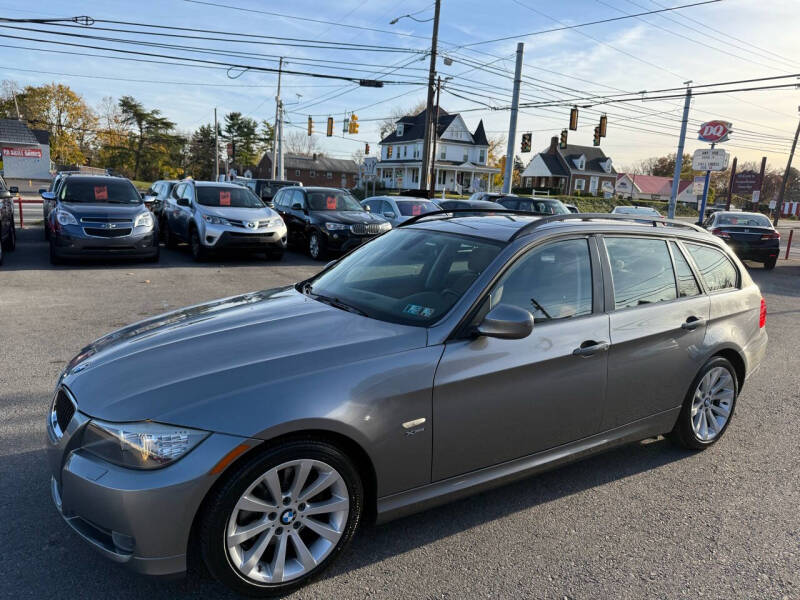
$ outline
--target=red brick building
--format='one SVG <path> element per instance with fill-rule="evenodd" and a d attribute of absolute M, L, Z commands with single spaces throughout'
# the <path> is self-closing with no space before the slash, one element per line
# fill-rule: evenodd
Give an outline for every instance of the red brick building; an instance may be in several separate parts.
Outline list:
<path fill-rule="evenodd" d="M 337 159 L 320 154 L 306 155 L 284 154 L 284 175 L 275 174 L 277 179 L 299 181 L 305 186 L 320 186 L 342 188 L 356 188 L 359 169 L 355 161 L 348 159 Z M 272 163 L 272 153 L 266 153 L 261 160 L 256 170 L 255 177 L 267 179 L 271 177 Z"/>

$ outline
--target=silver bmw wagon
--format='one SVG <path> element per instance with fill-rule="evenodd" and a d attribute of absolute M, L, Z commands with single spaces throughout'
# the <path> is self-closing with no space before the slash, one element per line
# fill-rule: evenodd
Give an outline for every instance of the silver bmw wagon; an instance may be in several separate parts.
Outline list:
<path fill-rule="evenodd" d="M 765 300 L 741 263 L 721 242 L 695 226 L 675 221 L 613 215 L 571 214 L 536 219 L 516 213 L 469 217 L 452 210 L 419 216 L 348 254 L 313 277 L 293 286 L 236 296 L 155 317 L 114 332 L 86 346 L 59 377 L 47 423 L 52 498 L 67 524 L 107 558 L 149 575 L 175 575 L 186 571 L 189 542 L 214 576 L 238 592 L 259 597 L 287 593 L 318 575 L 341 553 L 362 521 L 391 519 L 526 476 L 617 445 L 663 434 L 689 449 L 702 450 L 718 442 L 731 422 L 740 390 L 766 354 Z"/>

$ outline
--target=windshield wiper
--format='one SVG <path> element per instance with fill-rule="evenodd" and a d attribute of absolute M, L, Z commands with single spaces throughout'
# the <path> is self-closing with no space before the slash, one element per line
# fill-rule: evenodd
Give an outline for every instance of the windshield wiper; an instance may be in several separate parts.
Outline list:
<path fill-rule="evenodd" d="M 530 299 L 530 300 L 533 306 L 542 313 L 544 314 L 547 319 L 552 319 L 552 318 L 549 314 L 540 303 L 539 303 L 533 298 Z"/>
<path fill-rule="evenodd" d="M 362 316 L 368 316 L 363 310 L 348 304 L 335 297 L 330 297 L 312 292 L 311 286 L 306 286 L 304 292 L 313 298 L 336 308 Z"/>

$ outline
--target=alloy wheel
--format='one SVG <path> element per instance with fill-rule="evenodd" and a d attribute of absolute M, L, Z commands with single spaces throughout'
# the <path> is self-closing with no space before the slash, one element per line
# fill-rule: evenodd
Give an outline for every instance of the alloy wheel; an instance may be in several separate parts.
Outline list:
<path fill-rule="evenodd" d="M 319 565 L 335 549 L 345 530 L 350 509 L 347 485 L 338 471 L 324 462 L 307 458 L 286 462 L 272 468 L 256 479 L 243 493 L 234 507 L 226 528 L 225 541 L 229 560 L 243 577 L 260 583 L 277 584 L 302 577 Z"/>
<path fill-rule="evenodd" d="M 735 394 L 735 386 L 731 373 L 723 367 L 714 367 L 705 374 L 696 387 L 692 402 L 690 415 L 693 429 L 695 434 L 700 441 L 707 442 L 713 440 L 722 432 L 730 416 Z"/>
<path fill-rule="evenodd" d="M 309 252 L 312 258 L 317 258 L 320 253 L 320 244 L 318 236 L 316 234 L 312 234 L 309 240 Z"/>

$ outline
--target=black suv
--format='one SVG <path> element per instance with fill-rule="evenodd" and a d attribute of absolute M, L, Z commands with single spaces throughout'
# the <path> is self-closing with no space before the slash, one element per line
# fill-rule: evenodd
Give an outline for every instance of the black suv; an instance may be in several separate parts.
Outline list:
<path fill-rule="evenodd" d="M 7 187 L 2 177 L 0 177 L 0 264 L 2 264 L 4 251 L 14 251 L 16 243 L 16 236 L 14 219 L 13 196 L 18 193 L 18 188 L 14 187 Z"/>
<path fill-rule="evenodd" d="M 289 243 L 306 247 L 312 258 L 322 260 L 329 251 L 347 251 L 374 237 L 391 229 L 391 225 L 384 217 L 368 213 L 349 192 L 335 188 L 313 187 L 294 187 L 281 188 L 273 199 L 274 209 L 281 215 L 287 226 Z"/>

